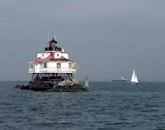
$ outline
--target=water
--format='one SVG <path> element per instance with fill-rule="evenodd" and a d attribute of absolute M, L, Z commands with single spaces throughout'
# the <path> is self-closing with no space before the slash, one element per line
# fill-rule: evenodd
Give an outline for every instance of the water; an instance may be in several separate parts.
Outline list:
<path fill-rule="evenodd" d="M 38 92 L 23 90 L 15 89 L 14 86 L 20 82 L 0 82 L 0 130 L 112 130 L 140 130 L 158 130 L 165 129 L 165 83 L 142 83 L 139 87 L 121 86 L 113 86 L 112 83 L 104 82 L 92 82 L 90 85 L 90 91 L 88 92 L 65 93 L 43 92 Z"/>

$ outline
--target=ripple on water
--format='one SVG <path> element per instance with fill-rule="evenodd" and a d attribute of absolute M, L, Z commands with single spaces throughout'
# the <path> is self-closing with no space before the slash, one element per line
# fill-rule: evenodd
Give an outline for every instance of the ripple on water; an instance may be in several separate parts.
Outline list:
<path fill-rule="evenodd" d="M 0 128 L 5 130 L 43 130 L 47 129 L 52 130 L 56 129 L 57 130 L 92 130 L 90 129 L 99 130 L 107 130 L 111 129 L 115 130 L 122 129 L 133 129 L 137 130 L 142 129 L 164 129 L 165 127 L 165 89 L 162 84 L 155 87 L 155 85 L 150 87 L 151 84 L 144 84 L 142 88 L 131 88 L 123 86 L 116 88 L 112 87 L 111 83 L 97 82 L 92 83 L 91 87 L 89 92 L 77 93 L 50 93 L 27 91 L 23 91 L 17 90 L 12 87 L 18 83 L 9 83 L 5 84 L 4 82 L 0 84 L 1 87 L 0 92 Z"/>

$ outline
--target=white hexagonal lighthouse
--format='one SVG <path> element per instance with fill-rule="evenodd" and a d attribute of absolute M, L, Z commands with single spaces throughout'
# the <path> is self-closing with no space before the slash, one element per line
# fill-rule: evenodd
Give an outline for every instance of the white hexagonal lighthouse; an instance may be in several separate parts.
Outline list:
<path fill-rule="evenodd" d="M 46 47 L 44 51 L 40 53 L 38 53 L 36 58 L 29 62 L 29 73 L 33 74 L 32 75 L 32 81 L 33 81 L 37 80 L 54 82 L 54 84 L 58 84 L 59 82 L 64 80 L 68 78 L 73 78 L 73 72 L 74 74 L 77 70 L 77 64 L 74 62 L 69 58 L 69 54 L 65 52 L 63 48 L 57 46 L 57 41 L 53 38 L 52 40 L 48 42 L 48 47 Z"/>

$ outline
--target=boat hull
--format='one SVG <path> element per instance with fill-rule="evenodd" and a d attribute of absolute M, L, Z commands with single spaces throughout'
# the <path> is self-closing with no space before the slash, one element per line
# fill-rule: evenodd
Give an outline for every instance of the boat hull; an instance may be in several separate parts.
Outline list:
<path fill-rule="evenodd" d="M 131 83 L 133 82 L 129 83 L 132 85 L 130 86 L 135 86 L 135 87 L 139 86 L 139 83 Z"/>

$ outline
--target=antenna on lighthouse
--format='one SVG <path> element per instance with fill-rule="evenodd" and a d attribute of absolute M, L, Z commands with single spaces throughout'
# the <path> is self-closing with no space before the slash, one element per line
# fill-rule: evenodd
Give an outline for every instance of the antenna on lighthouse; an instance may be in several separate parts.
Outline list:
<path fill-rule="evenodd" d="M 47 41 L 49 41 L 50 35 L 49 29 L 48 28 L 46 29 L 47 33 Z"/>
<path fill-rule="evenodd" d="M 57 42 L 58 38 L 56 34 L 54 34 L 54 38 Z"/>
<path fill-rule="evenodd" d="M 57 37 L 55 33 L 54 38 L 56 41 L 57 39 Z"/>

